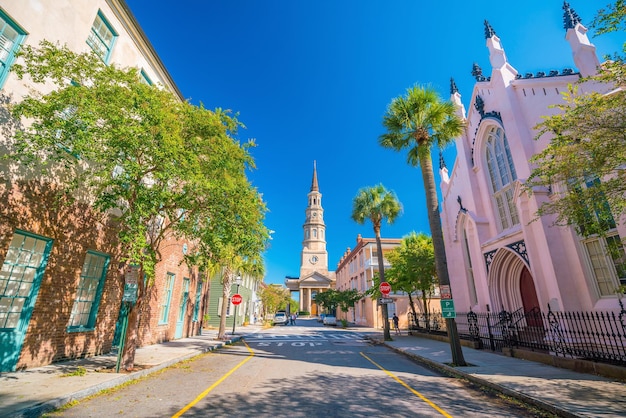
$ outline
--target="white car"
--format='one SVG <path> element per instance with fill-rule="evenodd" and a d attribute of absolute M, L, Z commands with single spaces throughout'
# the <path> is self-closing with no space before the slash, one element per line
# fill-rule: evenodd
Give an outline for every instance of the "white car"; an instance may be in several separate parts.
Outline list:
<path fill-rule="evenodd" d="M 326 325 L 332 325 L 336 326 L 337 324 L 336 317 L 333 315 L 325 315 L 323 319 L 323 324 Z"/>
<path fill-rule="evenodd" d="M 279 312 L 274 315 L 273 321 L 273 325 L 287 325 L 289 321 L 285 313 L 283 313 Z"/>

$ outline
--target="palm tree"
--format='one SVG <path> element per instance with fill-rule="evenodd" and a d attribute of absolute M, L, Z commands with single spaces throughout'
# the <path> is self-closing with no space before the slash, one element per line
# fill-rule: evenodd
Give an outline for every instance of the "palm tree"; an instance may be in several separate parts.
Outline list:
<path fill-rule="evenodd" d="M 402 206 L 393 192 L 386 190 L 382 184 L 379 185 L 360 189 L 357 195 L 353 200 L 352 219 L 359 224 L 363 224 L 367 220 L 371 221 L 374 231 L 376 240 L 380 282 L 384 282 L 384 262 L 380 232 L 382 222 L 385 218 L 389 224 L 392 224 L 402 211 Z M 387 308 L 387 304 L 382 304 L 383 327 L 385 340 L 391 340 Z"/>
<path fill-rule="evenodd" d="M 441 150 L 463 132 L 463 122 L 456 114 L 455 105 L 448 101 L 443 101 L 432 87 L 415 86 L 408 89 L 405 95 L 392 99 L 383 118 L 383 126 L 388 130 L 379 139 L 379 145 L 399 151 L 408 149 L 407 162 L 412 166 L 420 165 L 426 196 L 428 218 L 433 241 L 437 274 L 440 285 L 449 285 L 450 283 L 438 205 L 438 201 L 431 156 L 431 149 L 436 144 Z M 456 323 L 452 317 L 446 320 L 452 353 L 453 363 L 459 366 L 465 365 Z"/>

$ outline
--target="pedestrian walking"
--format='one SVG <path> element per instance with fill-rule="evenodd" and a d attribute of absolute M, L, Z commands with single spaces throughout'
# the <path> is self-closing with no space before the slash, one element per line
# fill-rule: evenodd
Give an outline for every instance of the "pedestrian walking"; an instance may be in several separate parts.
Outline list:
<path fill-rule="evenodd" d="M 395 312 L 392 319 L 393 320 L 394 328 L 395 331 L 397 335 L 401 335 L 401 333 L 399 329 L 399 319 Z"/>
<path fill-rule="evenodd" d="M 291 325 L 296 325 L 296 315 L 294 312 L 291 316 Z"/>

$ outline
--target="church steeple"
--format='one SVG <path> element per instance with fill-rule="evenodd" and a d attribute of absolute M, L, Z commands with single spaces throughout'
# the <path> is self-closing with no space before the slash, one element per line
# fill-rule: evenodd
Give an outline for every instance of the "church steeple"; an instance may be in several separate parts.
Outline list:
<path fill-rule="evenodd" d="M 317 271 L 328 275 L 328 254 L 326 248 L 326 227 L 324 221 L 324 211 L 322 205 L 322 195 L 319 190 L 316 162 L 314 160 L 313 174 L 311 188 L 308 194 L 308 204 L 305 210 L 305 222 L 303 226 L 303 246 L 301 256 L 301 266 L 300 277 L 303 277 L 312 272 Z"/>

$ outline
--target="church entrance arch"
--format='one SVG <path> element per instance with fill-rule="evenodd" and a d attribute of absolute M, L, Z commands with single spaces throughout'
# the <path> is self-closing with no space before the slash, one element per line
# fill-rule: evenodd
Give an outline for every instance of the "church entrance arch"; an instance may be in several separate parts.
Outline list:
<path fill-rule="evenodd" d="M 532 275 L 523 259 L 518 254 L 507 248 L 501 248 L 495 254 L 489 267 L 489 279 L 490 297 L 495 311 L 504 310 L 511 312 L 521 310 L 528 312 L 539 305 L 536 289 Z"/>

